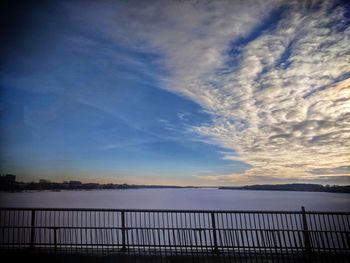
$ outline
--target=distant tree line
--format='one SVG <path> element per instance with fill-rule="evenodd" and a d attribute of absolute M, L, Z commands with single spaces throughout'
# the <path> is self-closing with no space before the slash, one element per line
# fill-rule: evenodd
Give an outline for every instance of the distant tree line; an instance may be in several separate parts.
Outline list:
<path fill-rule="evenodd" d="M 110 183 L 106 184 L 92 183 L 83 183 L 80 181 L 65 181 L 62 183 L 52 182 L 48 180 L 41 179 L 37 182 L 16 182 L 16 176 L 8 174 L 0 176 L 0 191 L 16 191 L 39 190 L 81 190 L 104 189 L 124 189 L 147 188 L 182 188 L 179 186 L 171 186 L 149 185 L 140 185 L 118 184 L 114 184 Z"/>
<path fill-rule="evenodd" d="M 118 184 L 106 183 L 108 184 L 90 183 L 83 183 L 80 181 L 65 181 L 62 183 L 52 182 L 41 178 L 38 182 L 16 182 L 16 175 L 8 174 L 5 175 L 0 175 L 0 191 L 8 191 L 47 190 L 59 191 L 62 190 L 82 190 L 105 189 L 128 189 L 151 188 L 183 188 L 185 187 L 179 186 L 149 185 L 140 185 Z M 232 186 L 219 187 L 219 189 L 228 190 L 255 190 L 278 191 L 297 191 L 320 192 L 346 193 L 350 193 L 350 185 L 343 186 L 335 185 L 332 186 L 328 185 L 324 186 L 319 184 L 306 184 L 294 183 L 296 184 L 256 185 L 242 186 L 238 187 Z M 186 186 L 185 188 L 197 188 L 193 186 Z"/>
<path fill-rule="evenodd" d="M 323 192 L 344 193 L 350 193 L 350 185 L 343 186 L 335 185 L 332 186 L 328 185 L 324 186 L 319 184 L 309 184 L 295 183 L 293 184 L 282 184 L 270 185 L 272 184 L 266 185 L 253 185 L 238 187 L 220 187 L 220 189 L 239 190 L 256 190 L 277 191 L 300 191 L 319 192 Z"/>

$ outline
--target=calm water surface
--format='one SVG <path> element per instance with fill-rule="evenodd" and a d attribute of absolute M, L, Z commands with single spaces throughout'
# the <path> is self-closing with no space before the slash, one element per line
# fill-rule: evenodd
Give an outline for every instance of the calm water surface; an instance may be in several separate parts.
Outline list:
<path fill-rule="evenodd" d="M 306 210 L 313 211 L 346 211 L 350 212 L 350 194 L 343 194 L 316 192 L 296 192 L 276 191 L 222 190 L 211 188 L 203 188 L 201 189 L 145 189 L 111 190 L 71 191 L 52 192 L 54 191 L 12 193 L 0 192 L 0 206 L 5 207 L 44 207 L 67 208 L 91 208 L 158 209 L 197 209 L 220 210 L 277 210 L 281 211 L 292 210 L 300 210 L 300 206 L 305 206 Z"/>

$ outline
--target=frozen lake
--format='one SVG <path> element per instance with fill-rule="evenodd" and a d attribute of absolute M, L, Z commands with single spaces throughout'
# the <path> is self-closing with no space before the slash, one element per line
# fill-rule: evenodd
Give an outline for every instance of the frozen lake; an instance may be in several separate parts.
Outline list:
<path fill-rule="evenodd" d="M 350 211 L 350 194 L 343 194 L 319 192 L 299 192 L 277 191 L 222 190 L 210 188 L 193 189 L 190 188 L 186 189 L 144 189 L 110 190 L 70 191 L 52 192 L 54 191 L 30 192 L 10 193 L 0 192 L 0 206 L 5 207 L 43 207 L 66 208 L 96 208 L 151 209 L 197 209 L 220 210 L 274 210 L 281 211 L 294 210 L 298 211 L 303 206 L 310 211 Z"/>

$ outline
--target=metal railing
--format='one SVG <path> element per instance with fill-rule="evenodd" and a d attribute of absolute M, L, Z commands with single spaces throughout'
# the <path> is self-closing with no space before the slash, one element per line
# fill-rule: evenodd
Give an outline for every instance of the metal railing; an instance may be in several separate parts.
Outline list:
<path fill-rule="evenodd" d="M 76 251 L 80 253 L 101 251 L 105 253 L 160 253 L 174 255 L 194 254 L 199 255 L 217 255 L 233 257 L 264 255 L 271 258 L 280 255 L 296 256 L 301 255 L 350 255 L 350 213 L 322 212 L 306 212 L 304 208 L 300 211 L 287 212 L 275 211 L 243 211 L 167 210 L 78 209 L 31 208 L 0 208 L 0 249 L 28 248 L 37 249 L 52 249 L 56 251 Z"/>

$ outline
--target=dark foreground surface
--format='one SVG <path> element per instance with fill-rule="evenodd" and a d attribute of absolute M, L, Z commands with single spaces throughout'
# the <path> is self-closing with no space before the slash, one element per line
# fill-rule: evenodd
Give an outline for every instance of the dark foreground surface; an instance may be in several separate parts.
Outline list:
<path fill-rule="evenodd" d="M 331 262 L 341 263 L 350 262 L 350 255 L 340 254 L 259 254 L 238 252 L 233 254 L 215 253 L 199 253 L 197 254 L 192 252 L 187 254 L 182 252 L 181 254 L 160 252 L 134 253 L 131 251 L 126 252 L 96 251 L 65 251 L 43 250 L 31 250 L 0 250 L 2 262 L 65 262 L 70 263 L 85 262 L 89 263 L 96 262 L 107 263 L 111 262 L 156 263 L 174 263 L 201 262 L 214 263 L 219 262 L 258 263 L 262 262 L 267 263 L 302 262 Z"/>

